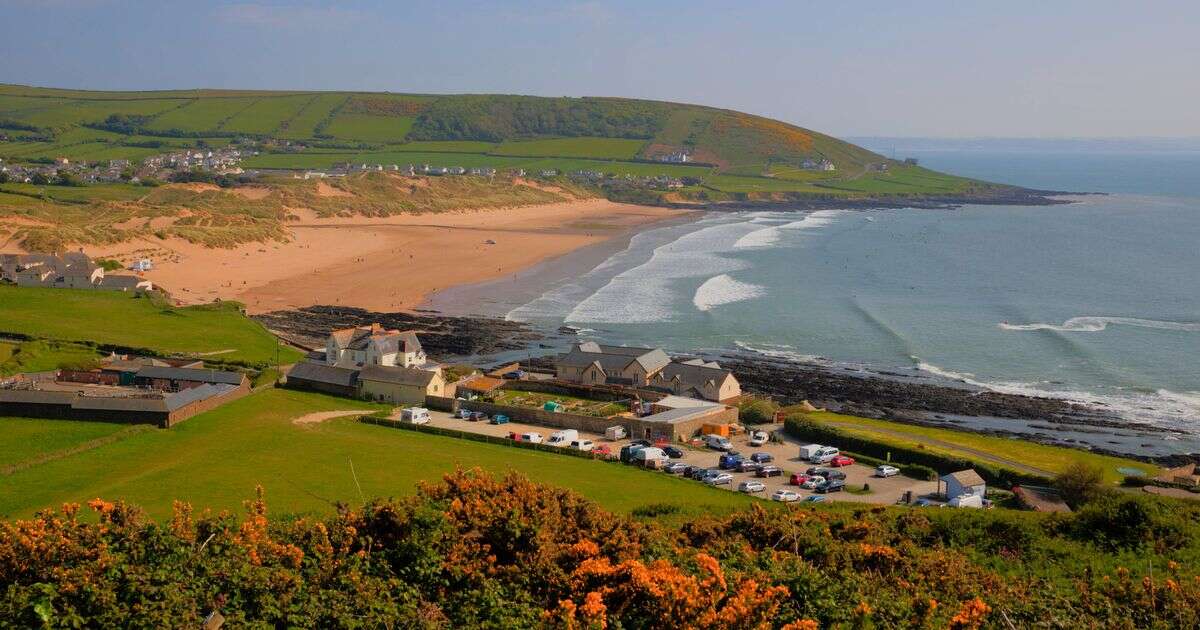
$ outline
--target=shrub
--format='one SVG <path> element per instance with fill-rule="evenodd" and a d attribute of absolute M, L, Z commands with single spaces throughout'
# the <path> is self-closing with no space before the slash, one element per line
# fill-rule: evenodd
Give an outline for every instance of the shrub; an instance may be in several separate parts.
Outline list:
<path fill-rule="evenodd" d="M 751 424 L 761 424 L 774 422 L 776 412 L 779 408 L 777 404 L 770 400 L 760 399 L 749 399 L 739 404 L 739 420 L 744 423 Z"/>
<path fill-rule="evenodd" d="M 1078 507 L 1093 500 L 1105 492 L 1103 471 L 1097 467 L 1089 465 L 1083 462 L 1073 462 L 1065 470 L 1055 477 L 1053 484 L 1067 503 L 1073 507 Z"/>

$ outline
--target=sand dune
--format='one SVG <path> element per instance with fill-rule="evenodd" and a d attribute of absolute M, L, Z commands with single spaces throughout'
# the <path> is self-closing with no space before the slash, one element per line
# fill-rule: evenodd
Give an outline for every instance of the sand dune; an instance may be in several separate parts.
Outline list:
<path fill-rule="evenodd" d="M 680 215 L 681 211 L 591 199 L 536 206 L 438 214 L 320 219 L 307 212 L 293 211 L 298 220 L 289 225 L 294 239 L 288 243 L 257 243 L 230 249 L 212 249 L 180 241 L 138 241 L 88 251 L 95 256 L 121 256 L 152 246 L 161 252 L 147 277 L 165 287 L 181 303 L 211 302 L 214 298 L 242 300 L 252 313 L 317 304 L 340 304 L 376 310 L 402 310 L 419 306 L 430 294 L 447 287 L 500 277 L 577 248 L 626 233 L 637 226 Z"/>

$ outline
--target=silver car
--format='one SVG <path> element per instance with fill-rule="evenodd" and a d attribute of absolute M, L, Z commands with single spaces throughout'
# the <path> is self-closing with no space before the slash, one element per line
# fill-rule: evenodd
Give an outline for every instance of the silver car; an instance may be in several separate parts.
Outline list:
<path fill-rule="evenodd" d="M 720 485 L 731 485 L 734 477 L 728 473 L 721 472 L 717 474 L 708 476 L 704 478 L 704 482 L 709 485 L 715 486 Z"/>
<path fill-rule="evenodd" d="M 765 491 L 765 484 L 756 480 L 748 480 L 741 482 L 738 486 L 738 491 L 745 493 L 755 493 Z"/>

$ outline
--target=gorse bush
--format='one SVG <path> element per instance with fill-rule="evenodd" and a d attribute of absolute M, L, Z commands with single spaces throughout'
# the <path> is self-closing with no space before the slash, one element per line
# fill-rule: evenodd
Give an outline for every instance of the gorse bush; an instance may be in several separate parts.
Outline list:
<path fill-rule="evenodd" d="M 331 627 L 780 628 L 1193 627 L 1200 621 L 1200 591 L 1194 571 L 1172 558 L 1192 557 L 1193 509 L 1178 517 L 1178 532 L 1153 526 L 1170 511 L 1149 515 L 1151 537 L 1167 536 L 1153 580 L 1126 569 L 1093 570 L 1116 558 L 1073 538 L 1075 530 L 1096 525 L 1095 516 L 1063 517 L 998 511 L 760 507 L 727 516 L 696 519 L 676 529 L 606 513 L 573 493 L 534 484 L 517 475 L 501 479 L 462 470 L 404 500 L 377 500 L 357 509 L 342 506 L 327 518 L 270 518 L 263 496 L 246 503 L 246 515 L 196 513 L 179 502 L 169 523 L 150 522 L 133 506 L 96 500 L 87 503 L 96 516 L 84 516 L 77 504 L 0 525 L 0 627 L 196 627 L 207 613 L 218 609 L 232 627 Z"/>

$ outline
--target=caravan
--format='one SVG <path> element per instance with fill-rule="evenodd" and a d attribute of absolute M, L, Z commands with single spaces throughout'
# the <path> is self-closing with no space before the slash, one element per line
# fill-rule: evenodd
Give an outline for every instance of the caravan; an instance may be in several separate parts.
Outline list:
<path fill-rule="evenodd" d="M 401 413 L 401 421 L 415 425 L 422 424 L 428 424 L 430 421 L 430 415 L 428 409 L 417 407 L 411 407 L 409 408 L 404 408 Z"/>

